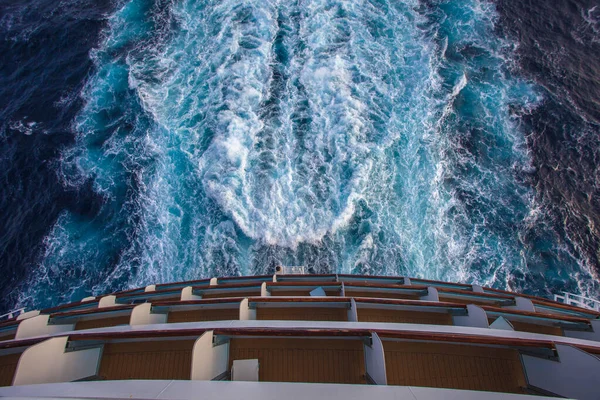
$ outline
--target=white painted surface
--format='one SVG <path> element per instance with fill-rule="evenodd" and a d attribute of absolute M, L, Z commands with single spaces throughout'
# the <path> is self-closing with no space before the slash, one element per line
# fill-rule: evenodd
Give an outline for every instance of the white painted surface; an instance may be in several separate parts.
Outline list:
<path fill-rule="evenodd" d="M 266 297 L 271 295 L 267 288 L 266 282 L 263 282 L 261 285 L 261 297 Z"/>
<path fill-rule="evenodd" d="M 256 310 L 254 307 L 253 309 L 249 308 L 249 301 L 247 297 L 240 302 L 240 310 L 239 319 L 242 320 L 256 320 Z"/>
<path fill-rule="evenodd" d="M 16 319 L 18 321 L 27 319 L 40 315 L 40 310 L 33 310 L 26 312 L 19 315 Z"/>
<path fill-rule="evenodd" d="M 159 313 L 153 313 L 151 303 L 143 303 L 133 307 L 130 318 L 130 325 L 138 325 L 159 324 L 163 324 L 167 322 L 167 314 Z"/>
<path fill-rule="evenodd" d="M 211 380 L 215 378 L 228 370 L 229 344 L 227 343 L 216 346 L 213 345 L 213 331 L 206 331 L 201 337 L 197 339 L 194 345 L 192 357 L 191 380 Z"/>
<path fill-rule="evenodd" d="M 356 322 L 358 321 L 357 310 L 357 306 L 355 301 L 354 298 L 351 298 L 350 303 L 350 309 L 348 309 L 348 314 L 347 312 L 348 317 L 347 317 L 349 322 Z"/>
<path fill-rule="evenodd" d="M 522 356 L 524 367 L 529 384 L 560 396 L 576 398 L 582 400 L 598 400 L 600 396 L 598 385 L 600 381 L 600 359 L 590 354 L 571 346 L 563 345 L 556 345 L 559 361 L 555 361 L 526 355 Z"/>
<path fill-rule="evenodd" d="M 99 301 L 98 308 L 112 307 L 116 305 L 116 296 L 114 295 L 103 296 Z"/>
<path fill-rule="evenodd" d="M 536 340 L 540 341 L 596 347 L 600 350 L 600 343 L 593 341 L 581 339 L 516 331 L 510 331 L 464 326 L 416 324 L 402 323 L 347 322 L 329 321 L 286 321 L 264 320 L 231 320 L 223 321 L 190 322 L 132 326 L 127 325 L 86 330 L 90 333 L 113 332 L 135 332 L 140 335 L 157 330 L 166 331 L 179 331 L 183 336 L 186 330 L 210 330 L 224 328 L 270 328 L 274 329 L 282 328 L 319 329 L 341 329 L 382 330 L 402 332 L 426 332 L 442 334 L 447 333 L 459 335 L 478 335 L 484 337 L 498 337 Z M 77 331 L 72 333 L 81 333 Z"/>
<path fill-rule="evenodd" d="M 64 336 L 50 339 L 32 346 L 25 350 L 19 360 L 13 383 L 13 385 L 27 385 L 45 383 L 68 382 L 85 378 L 96 375 L 100 360 L 101 348 L 95 348 L 75 351 L 65 352 L 65 348 L 68 341 L 68 336 Z"/>
<path fill-rule="evenodd" d="M 480 307 L 472 304 L 468 304 L 467 307 L 467 315 L 457 315 L 453 316 L 453 322 L 455 326 L 465 326 L 477 328 L 489 328 L 489 324 L 486 312 Z"/>
<path fill-rule="evenodd" d="M 570 337 L 588 340 L 591 340 L 600 342 L 600 320 L 592 320 L 590 321 L 593 331 L 580 331 L 564 329 L 563 331 L 565 336 Z"/>
<path fill-rule="evenodd" d="M 476 293 L 484 293 L 484 290 L 482 286 L 476 284 L 472 284 L 471 287 L 472 287 L 472 291 Z"/>
<path fill-rule="evenodd" d="M 209 284 L 210 286 L 214 286 L 218 285 L 218 278 L 214 277 L 212 279 L 211 277 Z"/>
<path fill-rule="evenodd" d="M 501 329 L 505 330 L 514 331 L 514 328 L 511 323 L 504 318 L 504 317 L 501 316 L 497 318 L 494 321 L 489 327 L 493 329 Z"/>
<path fill-rule="evenodd" d="M 120 399 L 211 400 L 366 400 L 532 400 L 556 400 L 555 398 L 487 392 L 400 386 L 295 383 L 257 382 L 195 381 L 139 380 L 130 380 L 128 381 L 96 381 L 20 386 L 0 388 L 0 396 L 11 398 L 38 398 L 42 397 L 94 399 Z"/>
<path fill-rule="evenodd" d="M 531 300 L 527 298 L 519 297 L 515 297 L 515 303 L 517 303 L 513 306 L 504 306 L 504 308 L 518 310 L 523 311 L 534 312 L 536 311 L 534 306 Z"/>
<path fill-rule="evenodd" d="M 426 301 L 439 301 L 439 297 L 438 290 L 434 287 L 428 287 L 427 290 L 428 290 L 428 294 L 424 296 L 423 297 L 422 295 L 420 299 Z"/>
<path fill-rule="evenodd" d="M 24 320 L 19 324 L 15 335 L 15 339 L 25 339 L 40 336 L 61 334 L 62 333 L 72 331 L 75 325 L 73 324 L 58 324 L 48 325 L 49 315 L 45 314 L 41 314 Z"/>
<path fill-rule="evenodd" d="M 191 286 L 187 286 L 182 289 L 180 299 L 182 301 L 198 300 L 202 299 L 202 296 L 197 295 L 193 294 L 193 287 Z"/>
<path fill-rule="evenodd" d="M 259 382 L 259 359 L 246 359 L 244 360 L 233 360 L 232 371 L 232 381 L 252 381 Z"/>
<path fill-rule="evenodd" d="M 377 385 L 387 385 L 387 380 L 385 358 L 383 345 L 379 337 L 376 333 L 372 333 L 372 342 L 371 346 L 364 344 L 365 363 L 366 371 Z"/>
<path fill-rule="evenodd" d="M 89 296 L 84 298 L 80 301 L 83 302 L 81 303 L 88 302 L 95 300 L 97 298 L 94 296 Z"/>
<path fill-rule="evenodd" d="M 318 287 L 309 292 L 310 296 L 317 296 L 315 297 L 322 296 L 320 297 L 327 296 L 327 295 L 325 291 L 322 287 Z"/>
<path fill-rule="evenodd" d="M 152 284 L 154 285 L 150 285 L 146 286 L 144 292 L 154 292 L 156 289 L 156 285 Z"/>

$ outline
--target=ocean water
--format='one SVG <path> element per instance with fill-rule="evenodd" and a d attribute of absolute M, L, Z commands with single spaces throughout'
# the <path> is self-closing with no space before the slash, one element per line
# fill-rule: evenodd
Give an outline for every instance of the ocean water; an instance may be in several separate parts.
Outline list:
<path fill-rule="evenodd" d="M 204 277 L 271 273 L 276 265 L 305 265 L 315 272 L 400 275 L 473 283 L 544 296 L 563 290 L 599 296 L 600 204 L 598 194 L 600 114 L 600 8 L 585 0 L 566 1 L 558 7 L 535 0 L 296 0 L 61 0 L 2 0 L 0 10 L 0 185 L 0 258 L 2 306 L 46 306 L 119 289 Z"/>

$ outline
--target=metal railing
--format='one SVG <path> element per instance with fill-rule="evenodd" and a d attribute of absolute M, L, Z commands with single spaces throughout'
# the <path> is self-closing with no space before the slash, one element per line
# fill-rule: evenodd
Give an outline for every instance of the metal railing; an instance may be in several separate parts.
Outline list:
<path fill-rule="evenodd" d="M 575 306 L 600 312 L 600 301 L 598 300 L 575 294 L 561 291 L 562 295 L 556 294 L 554 296 L 554 300 L 565 304 Z"/>
<path fill-rule="evenodd" d="M 16 309 L 4 314 L 0 315 L 0 321 L 6 320 L 11 318 L 16 317 L 24 313 L 25 311 L 25 307 L 17 309 Z"/>

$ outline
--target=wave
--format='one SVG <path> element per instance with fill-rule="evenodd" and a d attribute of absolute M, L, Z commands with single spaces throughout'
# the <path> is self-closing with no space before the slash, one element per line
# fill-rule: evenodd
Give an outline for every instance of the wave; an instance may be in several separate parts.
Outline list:
<path fill-rule="evenodd" d="M 20 302 L 45 302 L 62 292 L 60 301 L 124 287 L 211 276 L 263 273 L 276 263 L 307 264 L 317 272 L 388 274 L 463 281 L 546 294 L 558 285 L 535 274 L 566 262 L 575 271 L 580 267 L 548 227 L 527 176 L 532 164 L 515 108 L 533 110 L 542 100 L 534 85 L 514 75 L 514 44 L 496 33 L 497 13 L 492 2 L 477 0 L 458 2 L 300 0 L 292 2 L 273 0 L 178 1 L 128 0 L 111 18 L 99 47 L 91 53 L 96 69 L 81 95 L 86 103 L 74 123 L 78 141 L 62 152 L 61 179 L 65 187 L 78 187 L 90 181 L 104 201 L 93 217 L 63 213 L 48 237 L 38 279 L 25 288 Z"/>

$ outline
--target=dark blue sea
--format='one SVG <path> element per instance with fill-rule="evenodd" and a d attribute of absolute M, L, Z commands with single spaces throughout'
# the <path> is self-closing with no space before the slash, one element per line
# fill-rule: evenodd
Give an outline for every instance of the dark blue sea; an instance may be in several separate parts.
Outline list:
<path fill-rule="evenodd" d="M 204 277 L 271 273 L 275 265 L 305 265 L 315 272 L 400 275 L 474 283 L 547 297 L 562 290 L 597 297 L 600 290 L 600 3 L 585 0 L 0 0 L 0 310 L 17 306 L 42 307 L 120 289 Z"/>

